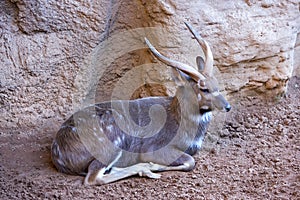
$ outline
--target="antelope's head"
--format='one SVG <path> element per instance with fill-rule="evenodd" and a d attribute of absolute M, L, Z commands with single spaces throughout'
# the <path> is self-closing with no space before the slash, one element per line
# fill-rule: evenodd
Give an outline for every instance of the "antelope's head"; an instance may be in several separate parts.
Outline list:
<path fill-rule="evenodd" d="M 166 64 L 180 71 L 183 75 L 191 84 L 195 92 L 198 96 L 199 107 L 201 113 L 211 111 L 215 108 L 226 112 L 230 111 L 231 107 L 230 105 L 220 92 L 217 81 L 213 75 L 213 56 L 210 48 L 207 42 L 194 30 L 192 26 L 187 23 L 185 23 L 188 28 L 195 38 L 201 47 L 205 56 L 205 60 L 202 56 L 197 56 L 196 61 L 197 66 L 198 70 L 188 65 L 171 59 L 164 56 L 156 50 L 146 37 L 145 39 L 146 43 L 153 54 L 160 60 Z"/>

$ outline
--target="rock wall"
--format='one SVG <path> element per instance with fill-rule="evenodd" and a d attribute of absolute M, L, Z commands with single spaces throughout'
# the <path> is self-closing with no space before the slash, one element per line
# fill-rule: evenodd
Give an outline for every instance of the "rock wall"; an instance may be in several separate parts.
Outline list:
<path fill-rule="evenodd" d="M 30 130 L 48 128 L 54 130 L 75 110 L 81 106 L 97 101 L 107 100 L 113 98 L 134 98 L 152 95 L 169 95 L 175 93 L 171 70 L 156 62 L 144 48 L 143 37 L 147 36 L 156 47 L 170 57 L 194 65 L 195 58 L 201 51 L 184 25 L 184 21 L 190 22 L 210 44 L 215 58 L 215 65 L 221 73 L 215 73 L 222 81 L 227 92 L 231 96 L 237 93 L 244 95 L 258 93 L 265 96 L 278 96 L 284 92 L 288 79 L 293 75 L 300 75 L 299 70 L 300 39 L 299 34 L 299 4 L 297 0 L 276 1 L 270 0 L 222 1 L 146 0 L 74 1 L 36 0 L 2 0 L 0 4 L 0 49 L 1 53 L 0 90 L 0 131 L 15 129 Z"/>

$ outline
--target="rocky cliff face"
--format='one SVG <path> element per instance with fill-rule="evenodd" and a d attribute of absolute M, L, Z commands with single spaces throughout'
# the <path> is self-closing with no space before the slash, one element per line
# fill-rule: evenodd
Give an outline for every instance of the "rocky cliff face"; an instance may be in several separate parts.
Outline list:
<path fill-rule="evenodd" d="M 168 95 L 175 92 L 170 69 L 161 67 L 160 63 L 150 64 L 154 60 L 144 47 L 143 37 L 147 36 L 159 50 L 170 57 L 194 66 L 195 58 L 201 51 L 183 24 L 184 20 L 190 22 L 210 44 L 215 58 L 215 65 L 221 73 L 216 72 L 229 95 L 240 94 L 247 95 L 256 93 L 267 96 L 279 96 L 284 92 L 288 79 L 293 75 L 300 75 L 299 70 L 300 41 L 299 32 L 299 4 L 297 0 L 275 1 L 270 0 L 256 1 L 227 1 L 139 0 L 84 1 L 26 0 L 5 0 L 0 2 L 0 49 L 1 53 L 0 90 L 0 129 L 49 127 L 55 130 L 59 123 L 81 105 L 112 98 L 134 98 L 152 95 Z"/>

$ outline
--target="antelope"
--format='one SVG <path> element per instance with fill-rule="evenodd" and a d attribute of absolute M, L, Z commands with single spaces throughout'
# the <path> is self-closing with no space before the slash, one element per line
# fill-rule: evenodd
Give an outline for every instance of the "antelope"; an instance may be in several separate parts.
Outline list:
<path fill-rule="evenodd" d="M 179 86 L 174 97 L 150 97 L 132 100 L 116 100 L 98 103 L 86 107 L 76 112 L 63 123 L 56 135 L 51 148 L 51 158 L 58 171 L 64 173 L 85 176 L 84 185 L 101 185 L 113 182 L 132 176 L 137 175 L 152 178 L 160 178 L 162 174 L 156 173 L 169 170 L 188 171 L 192 170 L 195 165 L 194 155 L 199 151 L 212 116 L 212 111 L 216 109 L 228 112 L 232 107 L 220 93 L 213 74 L 213 55 L 208 44 L 194 29 L 191 25 L 185 23 L 187 27 L 203 50 L 205 58 L 197 55 L 196 60 L 198 69 L 183 63 L 170 59 L 163 55 L 145 38 L 145 42 L 152 54 L 160 61 L 177 70 L 186 84 Z"/>

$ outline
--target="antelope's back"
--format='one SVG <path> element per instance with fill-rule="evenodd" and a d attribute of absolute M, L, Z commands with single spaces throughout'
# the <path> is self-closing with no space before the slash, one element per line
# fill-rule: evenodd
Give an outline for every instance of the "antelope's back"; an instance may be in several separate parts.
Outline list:
<path fill-rule="evenodd" d="M 174 125 L 174 117 L 170 113 L 169 105 L 172 98 L 158 97 L 149 98 L 127 101 L 116 101 L 99 103 L 85 108 L 75 113 L 67 120 L 63 123 L 60 129 L 57 133 L 52 145 L 51 154 L 52 160 L 57 169 L 62 172 L 70 174 L 86 174 L 89 164 L 96 157 L 100 155 L 107 164 L 113 156 L 114 152 L 109 151 L 117 151 L 121 149 L 128 152 L 141 153 L 158 149 L 167 144 L 172 137 L 173 130 L 177 128 Z M 156 127 L 160 129 L 159 133 L 151 135 L 156 125 L 152 122 L 165 122 L 162 127 Z M 164 116 L 160 112 L 164 109 L 166 120 L 160 120 Z M 136 158 L 129 164 L 134 164 L 139 161 Z M 98 155 L 94 155 L 96 151 Z M 126 166 L 128 163 L 124 163 Z"/>

